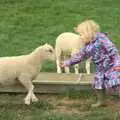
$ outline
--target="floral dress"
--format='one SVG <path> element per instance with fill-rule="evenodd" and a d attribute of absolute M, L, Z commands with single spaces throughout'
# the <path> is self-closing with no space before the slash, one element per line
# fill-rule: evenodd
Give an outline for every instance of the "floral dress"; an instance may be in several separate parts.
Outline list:
<path fill-rule="evenodd" d="M 96 68 L 96 73 L 95 78 L 93 84 L 93 88 L 98 89 L 104 89 L 111 88 L 115 86 L 119 86 L 120 84 L 120 71 L 114 70 L 113 68 L 117 66 L 120 66 L 120 55 L 119 57 L 118 52 L 115 46 L 109 39 L 107 35 L 103 33 L 97 33 L 94 39 L 82 49 L 76 54 L 69 59 L 65 61 L 64 60 L 64 64 L 70 66 L 68 65 L 73 65 L 80 62 L 86 58 L 91 57 L 92 60 L 94 64 L 95 62 Z"/>

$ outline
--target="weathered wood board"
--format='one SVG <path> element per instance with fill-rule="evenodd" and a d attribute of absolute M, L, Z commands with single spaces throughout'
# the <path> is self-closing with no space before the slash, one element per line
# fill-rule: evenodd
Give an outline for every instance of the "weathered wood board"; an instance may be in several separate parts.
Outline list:
<path fill-rule="evenodd" d="M 73 90 L 79 91 L 80 90 L 87 89 L 91 89 L 91 83 L 93 79 L 94 75 L 95 74 L 86 75 L 88 74 L 82 74 L 82 77 L 81 74 L 77 75 L 73 74 L 74 73 L 69 74 L 61 73 L 63 74 L 51 73 L 40 73 L 37 78 L 33 81 L 34 86 L 35 86 L 34 92 L 37 93 L 60 93 L 65 92 L 72 89 Z M 5 86 L 0 86 L 0 92 L 13 92 L 18 93 L 18 92 L 20 93 L 27 92 L 25 88 L 21 85 L 19 84 L 15 84 L 17 85 Z"/>

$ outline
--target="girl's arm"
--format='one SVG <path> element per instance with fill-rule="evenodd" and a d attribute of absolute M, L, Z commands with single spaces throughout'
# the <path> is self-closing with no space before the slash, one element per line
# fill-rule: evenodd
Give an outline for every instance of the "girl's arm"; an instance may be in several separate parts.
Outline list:
<path fill-rule="evenodd" d="M 88 49 L 91 47 L 85 46 L 84 48 L 80 49 L 80 51 L 76 54 L 74 55 L 69 59 L 65 61 L 64 60 L 63 66 L 68 66 L 76 64 L 84 60 L 85 58 L 90 57 L 90 53 L 89 55 L 91 49 Z"/>

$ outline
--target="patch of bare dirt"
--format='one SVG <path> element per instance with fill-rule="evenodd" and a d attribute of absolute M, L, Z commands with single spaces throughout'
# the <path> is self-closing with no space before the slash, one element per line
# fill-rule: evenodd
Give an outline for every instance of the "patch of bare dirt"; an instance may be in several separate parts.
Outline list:
<path fill-rule="evenodd" d="M 53 112 L 56 112 L 70 114 L 78 114 L 80 112 L 78 108 L 76 107 L 70 107 L 75 105 L 77 106 L 78 103 L 78 106 L 81 102 L 82 101 L 78 99 L 72 100 L 74 99 L 70 99 L 66 97 L 60 98 L 56 96 L 52 95 L 40 95 L 38 96 L 37 96 L 40 100 L 44 100 L 53 105 L 54 107 Z"/>
<path fill-rule="evenodd" d="M 79 114 L 79 110 L 75 108 L 71 108 L 67 106 L 57 106 L 56 109 L 52 110 L 55 112 L 63 113 L 68 114 Z"/>
<path fill-rule="evenodd" d="M 60 99 L 60 103 L 67 105 L 75 104 L 79 104 L 80 102 L 80 100 L 73 100 L 71 99 L 65 98 L 61 100 Z"/>
<path fill-rule="evenodd" d="M 120 113 L 120 100 L 115 101 L 117 100 L 108 100 L 107 103 L 108 107 L 112 108 L 114 110 L 118 110 Z"/>

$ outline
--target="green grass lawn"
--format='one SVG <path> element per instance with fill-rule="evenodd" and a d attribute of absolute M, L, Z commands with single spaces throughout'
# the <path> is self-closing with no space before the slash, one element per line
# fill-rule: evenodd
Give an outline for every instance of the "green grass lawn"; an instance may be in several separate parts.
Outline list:
<path fill-rule="evenodd" d="M 105 32 L 109 32 L 110 37 L 119 49 L 120 47 L 120 35 L 119 37 L 120 31 L 120 1 L 118 0 L 64 0 L 0 0 L 0 51 L 0 56 L 8 56 L 15 55 L 26 54 L 32 51 L 34 48 L 47 42 L 53 45 L 55 44 L 55 40 L 58 35 L 63 32 L 74 32 L 73 29 L 76 25 L 84 20 L 88 19 L 92 19 L 99 23 L 101 26 L 101 31 Z M 49 63 L 46 67 L 45 65 L 45 70 L 50 71 L 55 71 L 55 64 L 53 63 Z"/>
<path fill-rule="evenodd" d="M 16 55 L 27 54 L 37 47 L 47 42 L 53 45 L 55 44 L 55 40 L 58 35 L 63 32 L 74 32 L 73 29 L 76 25 L 84 20 L 88 19 L 92 19 L 99 23 L 101 27 L 101 31 L 105 32 L 109 32 L 109 35 L 111 39 L 116 45 L 120 51 L 120 1 L 118 0 L 0 0 L 0 56 L 12 56 Z M 30 106 L 26 106 L 21 102 L 24 95 L 12 95 L 0 94 L 0 120 L 120 120 L 120 108 L 118 102 L 114 102 L 111 106 L 104 108 L 98 108 L 94 109 L 90 108 L 90 104 L 95 100 L 93 93 L 84 93 L 75 94 L 75 93 L 71 94 L 59 95 L 37 95 L 40 99 L 39 103 L 33 104 Z M 50 62 L 45 65 L 43 70 L 48 71 L 56 71 L 55 62 Z"/>
<path fill-rule="evenodd" d="M 74 92 L 66 93 L 61 95 L 56 94 L 52 95 L 48 94 L 49 95 L 44 94 L 40 94 L 36 96 L 39 98 L 39 102 L 38 103 L 34 103 L 29 106 L 24 105 L 22 100 L 26 96 L 22 94 L 17 95 L 13 95 L 1 94 L 0 97 L 0 120 L 120 120 L 120 102 L 118 99 L 112 98 L 107 98 L 108 104 L 110 106 L 106 107 L 96 108 L 91 108 L 90 105 L 95 102 L 95 97 L 93 93 L 91 92 L 86 91 L 83 91 L 79 92 Z"/>

